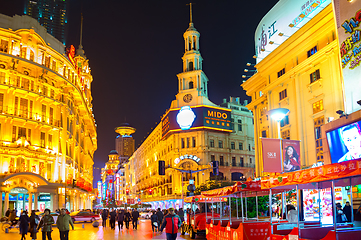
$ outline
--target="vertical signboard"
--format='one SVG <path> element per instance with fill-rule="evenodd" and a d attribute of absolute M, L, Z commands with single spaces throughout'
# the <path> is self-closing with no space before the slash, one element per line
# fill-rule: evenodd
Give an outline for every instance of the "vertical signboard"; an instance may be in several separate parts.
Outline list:
<path fill-rule="evenodd" d="M 361 65 L 360 67 L 361 59 L 360 31 L 361 15 L 361 0 L 355 0 L 351 1 L 343 0 L 333 0 L 334 4 L 334 10 L 339 39 L 341 63 L 344 83 L 344 93 L 346 105 L 345 108 L 347 114 L 357 111 L 361 108 L 357 101 L 361 100 Z"/>
<path fill-rule="evenodd" d="M 97 198 L 101 198 L 102 194 L 102 182 L 100 181 L 98 181 L 97 184 L 98 193 Z"/>
<path fill-rule="evenodd" d="M 281 157 L 281 139 L 261 138 L 262 142 L 263 162 L 263 171 L 266 172 L 282 172 Z"/>
<path fill-rule="evenodd" d="M 300 141 L 298 140 L 290 140 L 284 139 L 282 140 L 283 152 L 283 163 L 282 161 L 284 172 L 289 172 L 293 171 L 300 170 L 301 166 L 300 161 Z"/>

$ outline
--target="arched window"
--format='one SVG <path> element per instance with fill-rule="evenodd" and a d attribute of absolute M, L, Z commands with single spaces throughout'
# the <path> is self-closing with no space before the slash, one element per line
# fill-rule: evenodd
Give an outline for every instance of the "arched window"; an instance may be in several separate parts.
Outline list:
<path fill-rule="evenodd" d="M 193 89 L 194 88 L 193 81 L 190 81 L 189 84 L 189 89 Z"/>
<path fill-rule="evenodd" d="M 193 62 L 189 62 L 188 65 L 188 71 L 190 71 L 194 70 L 194 66 Z"/>

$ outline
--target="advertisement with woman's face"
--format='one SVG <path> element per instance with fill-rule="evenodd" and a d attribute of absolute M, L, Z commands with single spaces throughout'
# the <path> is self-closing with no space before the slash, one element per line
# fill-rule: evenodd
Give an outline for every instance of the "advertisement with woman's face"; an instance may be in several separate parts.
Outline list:
<path fill-rule="evenodd" d="M 361 157 L 361 120 L 338 128 L 334 130 L 326 133 L 331 157 L 331 163 L 338 163 L 351 160 L 360 159 Z"/>
<path fill-rule="evenodd" d="M 282 139 L 283 153 L 283 171 L 285 172 L 289 172 L 293 171 L 300 170 L 301 166 L 300 161 L 300 154 L 299 156 L 300 150 L 300 141 L 296 140 L 290 140 L 284 139 L 283 141 Z"/>

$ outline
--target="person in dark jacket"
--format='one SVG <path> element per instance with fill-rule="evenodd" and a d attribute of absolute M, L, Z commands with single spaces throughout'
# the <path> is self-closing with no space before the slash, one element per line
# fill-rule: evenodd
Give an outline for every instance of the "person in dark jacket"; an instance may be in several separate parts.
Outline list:
<path fill-rule="evenodd" d="M 9 216 L 11 212 L 10 208 L 9 207 L 5 214 L 6 217 L 10 217 Z"/>
<path fill-rule="evenodd" d="M 124 210 L 126 211 L 124 215 L 124 221 L 127 229 L 129 229 L 129 223 L 131 220 L 131 215 L 129 211 L 128 210 Z"/>
<path fill-rule="evenodd" d="M 346 204 L 343 209 L 342 208 L 344 214 L 346 215 L 347 221 L 347 222 L 351 222 L 351 214 L 352 208 L 351 210 L 350 202 L 347 201 Z"/>
<path fill-rule="evenodd" d="M 166 234 L 167 240 L 176 240 L 178 231 L 182 223 L 180 217 L 174 213 L 174 208 L 169 208 L 169 214 L 167 214 L 164 218 L 163 224 L 161 225 L 160 232 L 162 232 L 165 227 L 166 230 Z"/>
<path fill-rule="evenodd" d="M 115 209 L 111 209 L 113 210 L 109 213 L 109 218 L 110 226 L 112 230 L 115 230 L 115 228 L 116 214 Z"/>
<path fill-rule="evenodd" d="M 21 240 L 25 239 L 26 234 L 28 233 L 28 229 L 30 220 L 28 216 L 26 211 L 23 211 L 19 219 L 20 225 L 19 223 L 19 228 L 20 232 L 22 235 Z"/>
<path fill-rule="evenodd" d="M 337 203 L 336 206 L 336 223 L 340 223 L 344 222 L 342 220 L 342 213 L 343 215 L 342 207 L 340 203 Z"/>
<path fill-rule="evenodd" d="M 106 209 L 103 209 L 101 216 L 102 218 L 102 226 L 105 227 L 106 227 L 106 221 L 108 217 L 108 214 Z"/>
<path fill-rule="evenodd" d="M 45 209 L 44 211 L 44 215 L 41 220 L 38 226 L 37 230 L 40 230 L 38 229 L 42 228 L 42 240 L 46 240 L 46 236 L 48 239 L 48 240 L 52 240 L 51 234 L 52 230 L 52 224 L 54 224 L 55 223 L 53 218 L 50 214 L 50 209 Z"/>
<path fill-rule="evenodd" d="M 120 210 L 122 211 L 119 211 L 117 215 L 118 227 L 119 230 L 122 229 L 123 229 L 124 213 L 124 210 Z M 121 228 L 120 227 L 121 225 Z"/>
<path fill-rule="evenodd" d="M 33 210 L 30 217 L 30 226 L 29 231 L 30 235 L 33 240 L 37 239 L 37 227 L 40 221 L 39 217 L 36 215 L 35 210 Z"/>
<path fill-rule="evenodd" d="M 180 208 L 178 212 L 178 216 L 180 217 L 182 222 L 184 221 L 184 213 L 183 208 Z"/>
<path fill-rule="evenodd" d="M 138 213 L 137 209 L 134 209 L 132 213 L 132 221 L 133 229 L 137 230 L 137 225 L 139 217 L 139 211 Z"/>
<path fill-rule="evenodd" d="M 159 229 L 162 223 L 164 215 L 162 211 L 161 211 L 159 207 L 156 213 L 156 214 L 158 217 L 158 229 Z"/>
<path fill-rule="evenodd" d="M 155 211 L 153 211 L 153 214 L 151 216 L 151 222 L 153 234 L 155 231 L 156 233 L 159 228 L 157 227 L 159 226 L 158 223 L 158 217 Z"/>

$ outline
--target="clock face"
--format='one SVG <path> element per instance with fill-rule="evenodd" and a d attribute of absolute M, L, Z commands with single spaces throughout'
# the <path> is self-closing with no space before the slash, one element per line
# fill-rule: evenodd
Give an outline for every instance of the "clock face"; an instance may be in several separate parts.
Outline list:
<path fill-rule="evenodd" d="M 191 102 L 192 98 L 192 95 L 191 94 L 187 94 L 183 97 L 183 101 L 187 103 Z"/>

